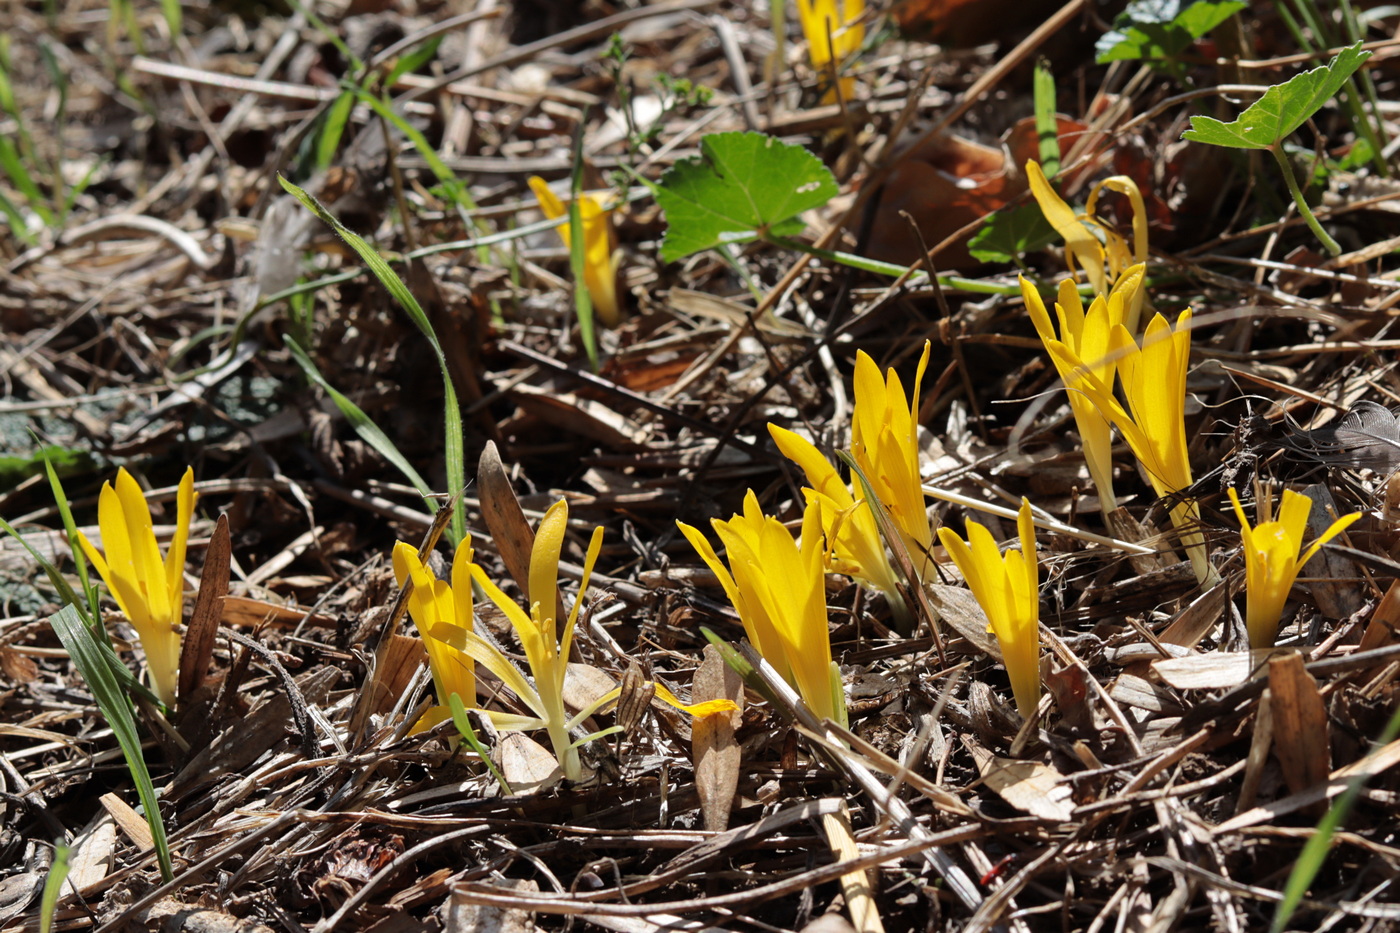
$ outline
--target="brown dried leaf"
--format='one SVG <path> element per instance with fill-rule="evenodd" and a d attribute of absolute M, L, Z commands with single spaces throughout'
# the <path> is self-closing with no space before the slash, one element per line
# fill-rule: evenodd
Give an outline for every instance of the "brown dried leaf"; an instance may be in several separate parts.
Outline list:
<path fill-rule="evenodd" d="M 1051 766 L 1035 761 L 1004 758 L 975 743 L 967 742 L 968 747 L 974 758 L 985 783 L 1008 803 L 1039 818 L 1061 822 L 1070 820 L 1073 812 L 1071 798 L 1072 790 L 1065 776 Z"/>
<path fill-rule="evenodd" d="M 1277 738 L 1274 749 L 1291 793 L 1300 793 L 1326 780 L 1330 769 L 1330 740 L 1326 710 L 1315 679 L 1306 670 L 1301 652 L 1292 651 L 1270 659 L 1268 672 L 1272 714 Z"/>
<path fill-rule="evenodd" d="M 742 719 L 743 687 L 741 677 L 724 662 L 714 645 L 705 645 L 703 659 L 694 676 L 691 691 L 691 702 L 696 703 L 727 698 L 739 706 L 740 710 L 696 719 L 692 724 L 692 758 L 695 770 L 695 779 L 706 830 L 719 833 L 726 829 L 737 789 L 741 762 L 741 749 L 735 740 L 735 731 Z"/>
<path fill-rule="evenodd" d="M 197 596 L 183 644 L 179 664 L 178 696 L 181 703 L 188 703 L 204 681 L 213 654 L 222 607 L 221 602 L 228 590 L 231 546 L 227 515 L 220 514 L 206 552 Z"/>
<path fill-rule="evenodd" d="M 518 732 L 504 733 L 496 751 L 497 763 L 512 791 L 518 795 L 530 795 L 546 790 L 558 783 L 564 776 L 555 755 L 527 736 Z"/>

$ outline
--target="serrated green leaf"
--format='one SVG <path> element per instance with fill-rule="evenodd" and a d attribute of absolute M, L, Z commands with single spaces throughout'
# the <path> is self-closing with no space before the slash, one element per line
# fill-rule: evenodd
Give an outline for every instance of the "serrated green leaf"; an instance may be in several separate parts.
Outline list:
<path fill-rule="evenodd" d="M 1114 29 L 1101 37 L 1096 44 L 1096 61 L 1101 64 L 1116 60 L 1160 60 L 1176 57 L 1235 13 L 1248 7 L 1240 0 L 1139 0 L 1127 6 L 1114 20 Z"/>
<path fill-rule="evenodd" d="M 1055 240 L 1056 233 L 1037 204 L 1031 203 L 1009 210 L 1002 210 L 988 216 L 983 225 L 968 243 L 969 253 L 981 262 L 1015 262 L 1024 254 L 1042 249 Z"/>
<path fill-rule="evenodd" d="M 1358 42 L 1341 51 L 1326 65 L 1296 75 L 1285 83 L 1268 88 L 1264 95 L 1230 123 L 1203 116 L 1192 116 L 1190 129 L 1183 133 L 1182 139 L 1226 147 L 1259 150 L 1269 149 L 1293 132 L 1335 95 L 1348 78 L 1373 54 L 1362 50 L 1362 43 Z"/>
<path fill-rule="evenodd" d="M 661 178 L 656 200 L 666 213 L 668 227 L 661 249 L 662 260 L 669 262 L 717 245 L 747 243 L 766 236 L 798 236 L 805 227 L 797 215 L 826 203 L 839 190 L 833 175 L 817 157 L 801 147 L 784 143 L 773 137 L 753 132 L 731 132 L 703 136 L 700 141 L 701 157 L 678 162 Z"/>

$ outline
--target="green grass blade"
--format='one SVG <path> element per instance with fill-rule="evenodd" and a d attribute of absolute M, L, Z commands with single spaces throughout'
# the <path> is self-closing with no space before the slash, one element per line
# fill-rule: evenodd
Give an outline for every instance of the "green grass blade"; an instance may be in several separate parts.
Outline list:
<path fill-rule="evenodd" d="M 1304 846 L 1284 887 L 1284 899 L 1280 903 L 1270 927 L 1270 933 L 1281 933 L 1286 929 L 1293 914 L 1305 896 L 1330 852 L 1333 837 L 1360 793 L 1366 779 L 1364 773 L 1358 773 L 1349 781 L 1348 786 L 1324 816 Z M 1400 733 L 1400 707 L 1392 715 L 1376 745 L 1378 749 L 1390 745 Z"/>
<path fill-rule="evenodd" d="M 325 171 L 332 163 L 344 134 L 345 128 L 352 113 L 356 97 L 352 90 L 344 90 L 332 103 L 325 113 L 318 128 L 313 165 L 316 172 Z"/>
<path fill-rule="evenodd" d="M 154 787 L 142 753 L 140 740 L 129 701 L 99 644 L 99 640 L 85 622 L 74 604 L 69 604 L 50 618 L 51 625 L 87 684 L 101 712 L 116 738 L 128 765 L 149 825 L 162 878 L 166 883 L 173 879 L 170 853 Z"/>
<path fill-rule="evenodd" d="M 401 306 L 430 343 L 439 364 L 444 387 L 445 431 L 444 436 L 446 471 L 450 494 L 455 494 L 465 487 L 464 444 L 461 411 L 444 351 L 426 314 L 403 281 L 369 243 L 343 225 L 312 196 L 280 175 L 278 179 L 284 189 L 295 197 L 346 241 Z M 458 511 L 453 514 L 450 537 L 454 546 L 466 536 L 465 517 Z"/>
<path fill-rule="evenodd" d="M 444 35 L 438 35 L 430 39 L 413 52 L 399 56 L 392 69 L 385 78 L 384 84 L 385 88 L 392 88 L 399 78 L 406 74 L 414 72 L 433 58 L 443 40 Z"/>
<path fill-rule="evenodd" d="M 161 0 L 162 13 L 172 36 L 180 36 L 182 29 L 182 11 L 180 0 Z"/>
<path fill-rule="evenodd" d="M 489 769 L 507 796 L 513 796 L 514 792 L 502 774 L 491 760 L 489 752 L 482 744 L 477 736 L 467 713 L 467 709 L 459 694 L 454 693 L 448 698 L 454 724 L 462 737 Z"/>
<path fill-rule="evenodd" d="M 24 245 L 32 247 L 38 243 L 37 237 L 28 230 L 25 218 L 18 208 L 4 193 L 0 190 L 0 212 L 6 216 L 11 231 Z"/>
<path fill-rule="evenodd" d="M 570 261 L 574 284 L 574 298 L 580 333 L 592 370 L 596 373 L 599 368 L 597 342 L 591 297 L 586 286 L 586 244 L 581 208 L 583 159 L 582 154 L 583 127 L 586 121 L 581 120 L 573 142 L 573 150 L 571 184 L 571 197 L 568 207 L 568 220 L 570 235 Z"/>
<path fill-rule="evenodd" d="M 53 564 L 23 538 L 15 528 L 0 517 L 0 530 L 8 534 L 21 544 L 45 573 L 49 581 L 66 605 L 73 607 L 89 628 L 97 636 L 109 664 L 127 690 L 138 693 L 154 705 L 159 705 L 160 699 L 134 677 L 117 656 L 101 627 L 99 616 L 89 617 L 78 594 Z"/>
<path fill-rule="evenodd" d="M 56 219 L 48 206 L 45 198 L 22 159 L 13 141 L 8 136 L 0 136 L 0 167 L 27 201 L 30 208 L 38 214 L 46 226 L 52 226 Z"/>
<path fill-rule="evenodd" d="M 343 415 L 362 439 L 394 466 L 398 468 L 423 497 L 430 514 L 436 512 L 437 504 L 430 486 L 410 464 L 390 439 L 364 411 L 349 398 L 332 386 L 324 377 L 308 354 L 288 335 L 284 335 L 284 342 L 308 378 L 326 392 Z"/>
<path fill-rule="evenodd" d="M 53 861 L 46 877 L 41 897 L 39 917 L 39 933 L 51 933 L 56 908 L 64 882 L 69 874 L 69 847 L 59 841 L 55 846 Z"/>
<path fill-rule="evenodd" d="M 1039 146 L 1040 165 L 1047 177 L 1052 177 L 1059 172 L 1061 154 L 1058 136 L 1056 89 L 1053 75 L 1048 61 L 1042 60 L 1035 65 L 1033 83 L 1033 92 L 1035 123 Z"/>
<path fill-rule="evenodd" d="M 63 522 L 69 545 L 87 603 L 91 620 L 101 619 L 96 586 L 90 579 L 86 557 L 78 543 L 78 532 L 66 493 L 49 457 L 45 456 L 44 461 L 47 475 L 56 504 Z"/>

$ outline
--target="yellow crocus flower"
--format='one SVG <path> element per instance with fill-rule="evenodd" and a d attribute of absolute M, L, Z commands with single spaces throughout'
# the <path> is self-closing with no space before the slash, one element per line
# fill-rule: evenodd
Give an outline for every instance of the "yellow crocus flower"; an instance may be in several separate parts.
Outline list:
<path fill-rule="evenodd" d="M 584 238 L 584 265 L 585 287 L 600 318 L 607 326 L 617 326 L 622 318 L 617 290 L 617 276 L 622 254 L 616 249 L 610 211 L 605 210 L 598 198 L 586 194 L 580 196 L 579 206 Z M 528 179 L 528 184 L 537 197 L 542 211 L 549 220 L 568 218 L 568 207 L 548 186 L 542 178 L 534 175 Z M 571 246 L 569 223 L 556 228 L 567 249 Z"/>
<path fill-rule="evenodd" d="M 174 706 L 182 638 L 175 626 L 183 620 L 183 572 L 190 524 L 197 499 L 192 468 L 187 468 L 178 486 L 176 525 L 170 549 L 162 560 L 153 528 L 153 520 L 142 489 L 125 468 L 121 468 L 114 484 L 104 483 L 99 500 L 99 526 L 104 551 L 100 553 L 86 536 L 79 531 L 79 543 L 88 559 L 98 571 L 121 610 L 134 627 L 145 651 L 153 689 L 163 704 Z"/>
<path fill-rule="evenodd" d="M 474 681 L 465 680 L 472 660 L 486 668 L 535 715 L 527 716 L 492 710 L 484 711 L 499 730 L 546 730 L 564 778 L 577 782 L 583 775 L 578 748 L 589 740 L 619 730 L 618 725 L 575 741 L 570 732 L 620 696 L 620 689 L 613 689 L 570 718 L 563 701 L 564 683 L 580 606 L 602 545 L 603 528 L 595 527 L 586 551 L 579 592 L 561 632 L 556 618 L 559 563 L 568 522 L 568 503 L 561 499 L 547 510 L 536 530 L 529 567 L 526 610 L 508 596 L 460 548 L 454 562 L 452 587 L 431 578 L 431 574 L 413 575 L 416 553 L 406 544 L 396 549 L 395 560 L 405 565 L 416 589 L 425 594 L 419 606 L 423 618 L 435 619 L 426 633 L 431 667 L 436 656 L 445 676 L 438 684 L 440 697 L 457 693 L 465 705 L 475 705 Z M 472 581 L 506 615 L 519 640 L 532 678 L 528 680 L 499 649 L 475 632 L 470 620 Z M 724 699 L 688 706 L 658 683 L 654 697 L 696 717 L 738 709 L 733 703 Z M 430 712 L 440 721 L 452 715 L 439 707 Z M 455 594 L 451 602 L 443 598 L 449 588 Z"/>
<path fill-rule="evenodd" d="M 906 395 L 897 373 L 891 367 L 882 381 L 876 362 L 861 350 L 857 354 L 854 383 L 854 402 L 852 424 L 852 457 L 870 482 L 879 501 L 885 505 L 899 530 L 920 580 L 926 579 L 932 566 L 930 551 L 933 537 L 922 491 L 918 454 L 918 408 L 922 380 L 929 360 L 930 343 L 925 341 L 914 379 L 912 395 Z"/>
<path fill-rule="evenodd" d="M 1128 405 L 1126 409 L 1112 396 L 1112 389 L 1065 352 L 1063 343 L 1046 344 L 1061 366 L 1079 367 L 1076 385 L 1122 433 L 1159 497 L 1175 496 L 1193 483 L 1184 420 L 1186 381 L 1189 360 L 1192 311 L 1188 308 L 1179 315 L 1175 330 L 1160 313 L 1153 316 L 1140 346 L 1121 323 L 1110 334 L 1110 355 L 1115 357 Z M 1187 498 L 1175 503 L 1169 511 L 1202 586 L 1218 581 L 1199 530 L 1199 509 L 1195 500 Z"/>
<path fill-rule="evenodd" d="M 892 368 L 882 380 L 877 364 L 863 351 L 857 352 L 852 423 L 852 456 L 896 525 L 918 575 L 923 579 L 932 567 L 929 553 L 932 537 L 920 480 L 917 437 L 919 392 L 930 353 L 930 343 L 926 340 L 914 380 L 912 396 L 907 396 L 896 372 Z M 782 453 L 802 468 L 811 488 L 803 491 L 809 502 L 819 500 L 830 552 L 830 570 L 855 577 L 898 600 L 896 579 L 872 513 L 855 476 L 848 490 L 833 468 L 812 443 L 790 431 L 770 424 L 769 432 Z"/>
<path fill-rule="evenodd" d="M 989 531 L 978 522 L 967 520 L 967 542 L 947 528 L 939 528 L 939 539 L 955 562 L 989 621 L 989 630 L 998 639 L 1018 710 L 1023 717 L 1030 717 L 1040 698 L 1038 570 L 1033 523 L 1029 502 L 1023 498 L 1017 521 L 1021 549 L 1000 553 Z"/>
<path fill-rule="evenodd" d="M 1291 490 L 1284 490 L 1277 519 L 1262 522 L 1251 528 L 1235 490 L 1231 488 L 1227 490 L 1240 523 L 1246 570 L 1246 622 L 1251 648 L 1269 648 L 1275 644 L 1280 618 L 1292 586 L 1303 566 L 1330 540 L 1361 517 L 1360 511 L 1336 519 L 1300 556 L 1313 500 Z"/>
<path fill-rule="evenodd" d="M 1100 499 L 1105 516 L 1116 508 L 1112 477 L 1111 431 L 1109 422 L 1089 396 L 1083 393 L 1084 374 L 1091 375 L 1103 386 L 1112 386 L 1117 366 L 1116 358 L 1110 354 L 1110 336 L 1115 326 L 1122 323 L 1126 305 L 1134 300 L 1141 286 L 1145 267 L 1140 264 L 1123 271 L 1107 297 L 1098 295 L 1086 313 L 1073 280 L 1065 279 L 1060 284 L 1055 309 L 1059 324 L 1059 338 L 1037 289 L 1023 277 L 1019 278 L 1022 295 L 1038 334 L 1048 349 L 1054 342 L 1060 350 L 1050 356 L 1068 390 L 1068 398 L 1083 445 L 1086 462 Z"/>
<path fill-rule="evenodd" d="M 1071 274 L 1076 261 L 1084 271 L 1095 294 L 1106 294 L 1113 281 L 1120 280 L 1129 265 L 1145 263 L 1148 255 L 1148 221 L 1144 199 L 1135 181 L 1127 176 L 1113 176 L 1097 183 L 1092 189 L 1083 215 L 1078 214 L 1051 186 L 1038 162 L 1027 160 L 1026 170 L 1031 192 L 1047 220 L 1065 242 Z M 1094 214 L 1098 198 L 1104 189 L 1116 191 L 1129 197 L 1134 217 L 1133 246 L 1131 252 L 1122 237 Z M 1140 290 L 1132 296 L 1125 310 L 1123 321 L 1130 333 L 1136 333 L 1146 293 Z M 1095 233 L 1096 228 L 1102 234 L 1103 243 Z"/>
<path fill-rule="evenodd" d="M 864 27 L 861 21 L 865 11 L 865 0 L 797 0 L 799 19 L 808 45 L 810 62 L 814 71 L 825 73 L 829 64 L 834 62 L 838 66 L 846 59 L 858 51 L 864 40 Z M 854 77 L 845 77 L 840 82 L 842 97 L 847 100 L 851 99 L 855 86 Z M 822 99 L 828 103 L 835 100 L 834 88 Z"/>
<path fill-rule="evenodd" d="M 408 600 L 408 609 L 427 651 L 438 702 L 415 723 L 411 734 L 417 734 L 453 717 L 449 698 L 456 693 L 465 706 L 475 706 L 476 700 L 474 661 L 470 656 L 452 645 L 452 639 L 443 637 L 450 629 L 473 632 L 473 594 L 470 569 L 474 552 L 466 540 L 457 549 L 451 571 L 451 582 L 439 580 L 422 564 L 415 547 L 403 542 L 397 543 L 392 554 L 393 569 L 399 587 L 409 580 L 414 584 Z"/>
<path fill-rule="evenodd" d="M 751 489 L 745 497 L 743 515 L 735 515 L 728 521 L 712 520 L 713 527 L 728 551 L 728 570 L 699 530 L 678 521 L 679 528 L 718 578 L 739 615 L 751 643 L 796 689 L 815 715 L 846 725 L 847 719 L 840 673 L 831 656 L 825 590 L 822 502 L 810 498 L 804 513 L 800 545 L 777 519 L 763 514 Z"/>

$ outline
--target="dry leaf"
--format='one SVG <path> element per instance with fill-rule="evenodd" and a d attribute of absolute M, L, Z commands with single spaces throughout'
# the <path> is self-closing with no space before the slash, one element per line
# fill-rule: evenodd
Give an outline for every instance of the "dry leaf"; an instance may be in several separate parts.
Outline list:
<path fill-rule="evenodd" d="M 563 779 L 563 772 L 555 755 L 527 736 L 518 732 L 503 733 L 496 751 L 497 764 L 514 794 L 521 795 L 535 794 L 548 789 Z"/>
<path fill-rule="evenodd" d="M 705 645 L 703 659 L 694 676 L 691 691 L 691 703 L 728 699 L 740 707 L 739 711 L 712 715 L 694 720 L 691 725 L 692 748 L 696 785 L 706 829 L 712 832 L 723 832 L 726 828 L 737 790 L 742 750 L 735 740 L 734 733 L 742 719 L 743 687 L 741 678 L 723 660 L 714 645 Z"/>
<path fill-rule="evenodd" d="M 985 784 L 998 794 L 1009 804 L 1042 819 L 1063 822 L 1070 820 L 1073 813 L 1072 790 L 1066 777 L 1053 767 L 1039 762 L 1006 758 L 995 755 L 984 747 L 968 742 L 967 746 L 973 755 Z"/>
<path fill-rule="evenodd" d="M 1300 793 L 1326 780 L 1330 767 L 1330 743 L 1327 714 L 1315 679 L 1306 670 L 1301 652 L 1291 651 L 1270 659 L 1268 669 L 1271 708 L 1276 739 L 1274 750 L 1282 768 L 1285 780 L 1292 793 Z"/>

